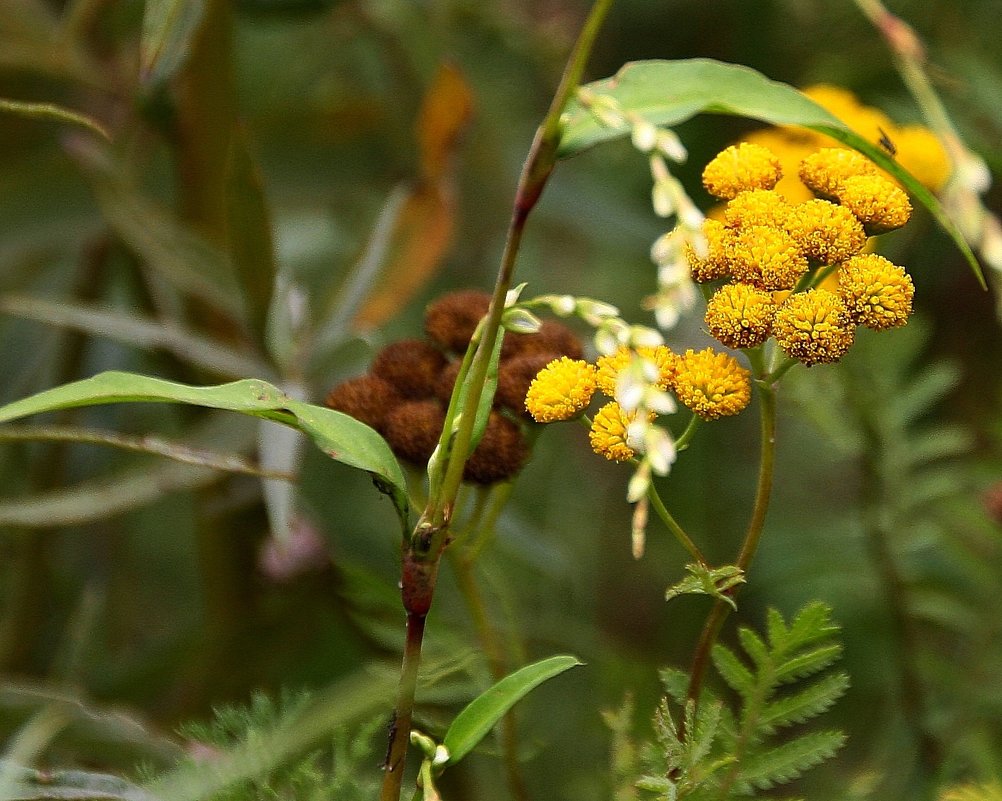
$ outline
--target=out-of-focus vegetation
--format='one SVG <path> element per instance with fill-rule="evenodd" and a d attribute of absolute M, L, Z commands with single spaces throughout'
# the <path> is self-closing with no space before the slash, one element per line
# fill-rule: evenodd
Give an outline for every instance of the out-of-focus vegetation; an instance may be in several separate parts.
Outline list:
<path fill-rule="evenodd" d="M 425 303 L 448 289 L 492 286 L 520 167 L 588 6 L 578 1 L 244 0 L 149 4 L 191 16 L 173 28 L 189 47 L 150 33 L 157 21 L 140 0 L 4 0 L 0 5 L 0 98 L 58 104 L 99 122 L 112 141 L 74 122 L 2 112 L 0 124 L 0 404 L 110 368 L 198 385 L 256 377 L 317 403 L 336 382 L 363 372 L 381 344 L 420 334 Z M 208 797 L 214 788 L 184 771 L 259 729 L 275 766 L 242 797 L 291 797 L 319 788 L 338 799 L 373 796 L 403 638 L 399 593 L 399 525 L 391 505 L 364 476 L 305 447 L 287 430 L 249 418 L 176 406 L 129 404 L 53 414 L 46 436 L 21 426 L 0 432 L 0 731 L 6 758 L 25 765 L 99 771 L 138 782 L 160 773 L 175 797 Z M 883 237 L 882 250 L 915 277 L 916 317 L 903 332 L 863 336 L 841 365 L 792 372 L 781 393 L 776 490 L 760 552 L 741 598 L 741 623 L 758 629 L 771 605 L 789 619 L 810 600 L 823 600 L 841 626 L 849 688 L 827 719 L 849 736 L 844 750 L 796 789 L 813 799 L 929 798 L 936 787 L 987 784 L 1002 774 L 1002 654 L 995 590 L 1002 579 L 1002 373 L 996 298 L 980 289 L 960 255 L 922 209 L 905 230 Z M 624 472 L 591 454 L 579 432 L 568 425 L 545 430 L 497 525 L 497 537 L 476 562 L 485 601 L 511 669 L 555 653 L 575 654 L 587 665 L 532 693 L 517 709 L 520 754 L 531 798 L 612 798 L 617 757 L 627 759 L 625 728 L 651 737 L 664 665 L 686 665 L 710 601 L 697 595 L 663 601 L 686 556 L 652 525 L 643 560 L 631 558 Z M 899 122 L 922 121 L 882 40 L 851 1 L 706 2 L 619 0 L 589 61 L 588 78 L 608 77 L 630 59 L 706 57 L 741 63 L 799 87 L 822 82 L 846 87 Z M 641 303 L 656 287 L 649 245 L 664 230 L 651 210 L 648 164 L 625 142 L 616 142 L 560 163 L 527 229 L 517 274 L 533 293 L 569 293 L 614 302 L 629 320 L 653 324 Z M 910 21 L 927 44 L 932 77 L 968 146 L 1002 176 L 1002 68 L 996 3 L 901 0 L 891 9 Z M 749 415 L 708 426 L 661 487 L 675 517 L 702 535 L 708 558 L 723 561 L 736 550 L 753 496 L 757 426 Z M 417 727 L 440 738 L 458 709 L 493 680 L 462 593 L 463 572 L 445 564 L 429 622 Z M 756 123 L 705 115 L 678 128 L 691 158 L 677 173 L 699 201 L 698 169 Z M 503 766 L 488 742 L 483 754 L 444 774 L 444 798 L 507 798 Z M 305 690 L 317 701 L 301 730 L 282 729 L 279 698 Z M 79 443 L 81 428 L 134 439 L 132 450 Z M 696 312 L 668 337 L 690 345 L 707 340 Z M 244 457 L 217 471 L 205 451 Z M 249 707 L 198 728 L 221 705 Z M 330 774 L 331 753 L 353 779 Z M 1002 209 L 998 187 L 985 196 L 989 208 Z M 632 709 L 631 728 L 610 712 Z"/>

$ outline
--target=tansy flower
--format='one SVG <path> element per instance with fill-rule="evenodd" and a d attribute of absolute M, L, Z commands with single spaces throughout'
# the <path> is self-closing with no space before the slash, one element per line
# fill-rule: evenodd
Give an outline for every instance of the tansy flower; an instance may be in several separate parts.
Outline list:
<path fill-rule="evenodd" d="M 736 283 L 722 286 L 710 299 L 707 304 L 705 319 L 710 334 L 724 345 L 731 348 L 750 348 L 761 344 L 768 338 L 776 308 L 771 293 L 747 284 Z"/>
<path fill-rule="evenodd" d="M 740 228 L 761 225 L 782 228 L 791 208 L 783 196 L 773 190 L 757 189 L 740 193 L 727 203 L 724 213 L 726 225 L 732 228 Z"/>
<path fill-rule="evenodd" d="M 615 397 L 617 382 L 622 371 L 630 366 L 636 354 L 654 363 L 658 371 L 658 380 L 654 383 L 660 390 L 666 390 L 670 383 L 676 355 L 665 345 L 651 347 L 641 347 L 634 350 L 624 347 L 612 354 L 600 357 L 596 363 L 596 382 L 598 389 L 610 398 Z"/>
<path fill-rule="evenodd" d="M 702 175 L 703 185 L 711 195 L 721 199 L 729 200 L 741 192 L 756 189 L 772 189 L 782 176 L 780 162 L 773 153 L 763 146 L 745 142 L 738 145 L 726 148 L 707 164 Z"/>
<path fill-rule="evenodd" d="M 735 234 L 729 249 L 731 272 L 738 281 L 755 285 L 767 290 L 792 289 L 798 280 L 808 269 L 807 259 L 800 251 L 795 240 L 786 231 L 764 226 L 753 226 L 742 229 Z"/>
<path fill-rule="evenodd" d="M 842 261 L 860 252 L 866 244 L 866 234 L 862 224 L 849 209 L 821 199 L 814 199 L 793 207 L 786 219 L 786 228 L 807 258 L 816 262 L 827 265 Z"/>
<path fill-rule="evenodd" d="M 839 296 L 825 289 L 811 289 L 806 292 L 791 294 L 777 312 L 773 322 L 772 335 L 787 355 L 808 365 L 838 361 L 851 345 L 854 337 L 854 330 L 845 304 Z"/>
<path fill-rule="evenodd" d="M 685 254 L 693 280 L 702 283 L 729 276 L 729 268 L 727 258 L 727 248 L 733 233 L 726 228 L 724 224 L 716 220 L 706 219 L 702 225 L 702 231 L 706 240 L 706 255 L 701 257 L 690 243 L 685 245 Z"/>
<path fill-rule="evenodd" d="M 868 234 L 878 234 L 899 228 L 907 222 L 911 213 L 911 206 L 907 194 L 898 186 L 888 179 L 880 176 L 856 176 L 843 181 L 837 191 L 838 202 L 850 210 L 860 221 Z"/>
<path fill-rule="evenodd" d="M 830 199 L 836 198 L 841 185 L 846 179 L 857 176 L 879 176 L 878 170 L 875 164 L 866 157 L 856 151 L 843 148 L 824 148 L 808 156 L 801 162 L 799 173 L 801 181 L 818 196 Z"/>
<path fill-rule="evenodd" d="M 594 452 L 611 461 L 627 461 L 633 458 L 635 454 L 634 450 L 627 444 L 627 431 L 636 414 L 624 413 L 617 402 L 613 401 L 602 406 L 594 416 L 589 435 L 590 444 Z"/>
<path fill-rule="evenodd" d="M 899 128 L 892 135 L 893 142 L 897 149 L 896 160 L 923 185 L 937 192 L 944 186 L 952 171 L 950 160 L 939 138 L 928 129 L 918 125 L 907 125 Z"/>
<path fill-rule="evenodd" d="M 546 423 L 569 420 L 581 414 L 588 405 L 596 388 L 595 371 L 594 366 L 584 361 L 562 357 L 552 361 L 540 371 L 531 384 L 525 398 L 525 407 L 537 422 Z"/>
<path fill-rule="evenodd" d="M 851 318 L 857 323 L 878 331 L 905 324 L 911 312 L 914 289 L 913 281 L 903 268 L 876 254 L 865 254 L 850 259 L 841 268 L 838 281 L 839 294 L 845 303 Z"/>
<path fill-rule="evenodd" d="M 737 414 L 747 406 L 751 398 L 750 372 L 741 366 L 734 356 L 708 348 L 698 352 L 689 349 L 677 359 L 673 388 L 680 401 L 704 420 L 712 420 L 725 416 Z"/>

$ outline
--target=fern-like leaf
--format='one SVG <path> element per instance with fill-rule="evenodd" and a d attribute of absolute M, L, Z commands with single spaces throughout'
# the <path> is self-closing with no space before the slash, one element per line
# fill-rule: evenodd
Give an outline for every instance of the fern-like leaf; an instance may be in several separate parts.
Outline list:
<path fill-rule="evenodd" d="M 762 710 L 759 720 L 760 729 L 768 733 L 774 733 L 777 729 L 804 722 L 826 711 L 844 694 L 849 685 L 849 679 L 847 674 L 840 672 L 823 677 L 800 691 L 780 698 L 765 705 Z"/>
<path fill-rule="evenodd" d="M 712 650 L 712 660 L 717 671 L 732 689 L 743 697 L 748 698 L 754 692 L 756 684 L 754 675 L 734 653 L 731 649 L 718 643 Z"/>
<path fill-rule="evenodd" d="M 742 763 L 735 786 L 738 793 L 748 795 L 755 789 L 767 790 L 777 785 L 787 783 L 798 778 L 807 770 L 832 757 L 844 745 L 846 737 L 840 730 L 826 730 L 805 735 L 747 759 Z"/>

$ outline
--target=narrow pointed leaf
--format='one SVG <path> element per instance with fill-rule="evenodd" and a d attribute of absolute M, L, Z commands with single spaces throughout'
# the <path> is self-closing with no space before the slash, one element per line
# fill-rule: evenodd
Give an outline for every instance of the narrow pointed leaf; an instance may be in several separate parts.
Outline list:
<path fill-rule="evenodd" d="M 252 353 L 221 343 L 185 329 L 168 320 L 159 320 L 119 310 L 25 295 L 0 295 L 0 312 L 53 325 L 74 329 L 95 336 L 100 336 L 138 348 L 166 350 L 188 363 L 227 377 L 267 374 L 271 368 Z"/>
<path fill-rule="evenodd" d="M 236 280 L 241 290 L 250 325 L 260 343 L 264 341 L 266 323 L 275 281 L 276 267 L 271 221 L 264 193 L 263 180 L 258 166 L 253 159 L 244 132 L 238 128 L 232 138 L 227 177 L 228 236 L 230 256 Z"/>
<path fill-rule="evenodd" d="M 713 647 L 711 654 L 714 665 L 721 676 L 730 687 L 741 695 L 746 698 L 754 692 L 756 685 L 755 677 L 752 673 L 730 649 L 723 645 L 718 644 Z"/>
<path fill-rule="evenodd" d="M 567 654 L 548 658 L 525 667 L 506 677 L 475 699 L 458 714 L 445 735 L 443 743 L 449 752 L 448 764 L 455 764 L 470 752 L 512 706 L 537 686 L 571 668 L 583 664 L 576 658 Z"/>
<path fill-rule="evenodd" d="M 143 83 L 157 85 L 173 76 L 184 63 L 190 51 L 192 42 L 205 10 L 205 0 L 146 0 L 142 26 L 140 46 L 140 73 Z"/>
<path fill-rule="evenodd" d="M 968 243 L 934 196 L 880 147 L 855 133 L 829 112 L 790 86 L 770 79 L 750 68 L 707 59 L 637 61 L 627 64 L 613 77 L 589 84 L 587 88 L 596 94 L 613 97 L 623 111 L 633 113 L 656 125 L 675 126 L 700 113 L 713 113 L 743 116 L 776 125 L 798 125 L 820 132 L 862 152 L 902 183 L 910 193 L 930 211 L 965 257 L 982 287 L 987 287 L 981 269 Z M 603 124 L 580 102 L 572 100 L 563 116 L 559 156 L 568 157 L 598 143 L 627 135 L 631 132 L 627 125 L 616 127 Z"/>
<path fill-rule="evenodd" d="M 103 126 L 91 117 L 51 103 L 18 101 L 0 98 L 0 111 L 7 112 L 34 119 L 46 119 L 81 126 L 97 134 L 107 141 L 111 142 L 111 136 Z"/>
<path fill-rule="evenodd" d="M 258 379 L 247 379 L 217 386 L 197 387 L 124 372 L 105 372 L 91 378 L 60 386 L 12 403 L 0 408 L 0 423 L 43 412 L 99 404 L 129 402 L 173 402 L 233 411 L 274 420 L 296 427 L 308 435 L 320 449 L 333 459 L 371 473 L 381 489 L 391 495 L 402 515 L 407 514 L 406 485 L 403 473 L 390 448 L 377 432 L 351 417 L 333 410 L 294 400 L 272 385 Z"/>

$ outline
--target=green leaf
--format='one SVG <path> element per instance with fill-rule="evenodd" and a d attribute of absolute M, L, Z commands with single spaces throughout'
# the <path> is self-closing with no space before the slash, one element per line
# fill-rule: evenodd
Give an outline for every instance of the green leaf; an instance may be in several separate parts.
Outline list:
<path fill-rule="evenodd" d="M 793 682 L 799 679 L 816 673 L 832 664 L 841 656 L 842 648 L 840 643 L 827 644 L 806 652 L 800 653 L 777 666 L 775 677 L 778 682 L 783 683 Z"/>
<path fill-rule="evenodd" d="M 714 665 L 721 676 L 731 688 L 747 699 L 754 693 L 756 685 L 755 676 L 730 649 L 719 643 L 713 646 L 711 654 Z"/>
<path fill-rule="evenodd" d="M 737 789 L 746 793 L 749 787 L 766 790 L 776 785 L 789 782 L 797 778 L 807 770 L 832 757 L 845 743 L 846 737 L 841 731 L 827 730 L 819 732 L 810 733 L 776 747 L 742 764 Z"/>
<path fill-rule="evenodd" d="M 749 68 L 708 59 L 654 60 L 628 63 L 613 77 L 589 84 L 586 88 L 597 95 L 611 97 L 623 111 L 633 113 L 656 125 L 675 126 L 701 113 L 731 114 L 759 120 L 776 125 L 800 125 L 830 136 L 860 151 L 900 181 L 916 199 L 930 211 L 966 258 L 980 284 L 986 289 L 985 279 L 973 252 L 956 225 L 947 215 L 935 197 L 879 146 L 864 139 L 827 111 L 789 85 L 774 81 Z M 614 126 L 603 124 L 577 100 L 573 100 L 562 118 L 562 134 L 558 152 L 560 157 L 569 157 L 600 142 L 622 137 L 630 133 L 627 125 Z"/>
<path fill-rule="evenodd" d="M 0 98 L 0 111 L 4 111 L 28 118 L 39 119 L 49 119 L 60 122 L 68 123 L 85 127 L 110 142 L 111 137 L 107 130 L 99 123 L 90 117 L 54 104 L 38 102 L 24 102 Z"/>
<path fill-rule="evenodd" d="M 760 636 L 750 629 L 746 627 L 740 627 L 738 631 L 738 636 L 743 648 L 752 658 L 756 666 L 760 669 L 768 663 L 771 658 L 767 646 Z"/>
<path fill-rule="evenodd" d="M 197 387 L 129 373 L 108 371 L 90 378 L 57 387 L 0 407 L 0 423 L 43 412 L 98 404 L 128 402 L 173 402 L 233 411 L 277 421 L 298 428 L 308 435 L 320 449 L 333 459 L 372 473 L 380 489 L 393 497 L 401 516 L 405 518 L 407 507 L 406 483 L 403 473 L 390 448 L 377 432 L 351 417 L 333 410 L 294 400 L 272 385 L 258 379 L 247 379 L 217 386 Z"/>
<path fill-rule="evenodd" d="M 847 674 L 839 672 L 823 677 L 802 690 L 766 704 L 762 711 L 758 726 L 761 730 L 771 733 L 779 728 L 806 721 L 826 711 L 845 693 L 849 685 L 849 679 Z"/>
<path fill-rule="evenodd" d="M 666 590 L 665 597 L 668 601 L 683 594 L 705 594 L 725 602 L 736 610 L 737 606 L 732 597 L 725 593 L 734 587 L 745 582 L 744 573 L 739 567 L 732 565 L 726 565 L 712 569 L 702 564 L 688 564 L 685 568 L 691 575 L 681 580 Z"/>
<path fill-rule="evenodd" d="M 237 128 L 232 138 L 227 176 L 228 239 L 231 261 L 236 279 L 241 289 L 250 325 L 260 343 L 264 341 L 267 318 L 275 282 L 276 266 L 271 221 L 265 197 L 261 173 L 250 152 L 246 136 L 242 129 Z"/>
<path fill-rule="evenodd" d="M 506 677 L 472 701 L 457 715 L 445 735 L 443 743 L 449 752 L 448 764 L 455 764 L 470 752 L 512 706 L 537 686 L 573 667 L 583 664 L 576 658 L 567 654 L 548 658 L 527 666 Z"/>
<path fill-rule="evenodd" d="M 146 0 L 140 45 L 140 72 L 142 83 L 149 85 L 158 85 L 172 77 L 184 63 L 190 50 L 192 41 L 202 19 L 205 8 L 204 0 Z"/>

